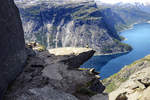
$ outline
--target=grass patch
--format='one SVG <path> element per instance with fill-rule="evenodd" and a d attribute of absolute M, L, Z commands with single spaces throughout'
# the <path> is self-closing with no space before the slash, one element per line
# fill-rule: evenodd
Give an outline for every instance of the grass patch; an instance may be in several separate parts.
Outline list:
<path fill-rule="evenodd" d="M 86 71 L 90 69 L 88 68 L 78 68 L 78 70 L 82 71 Z"/>

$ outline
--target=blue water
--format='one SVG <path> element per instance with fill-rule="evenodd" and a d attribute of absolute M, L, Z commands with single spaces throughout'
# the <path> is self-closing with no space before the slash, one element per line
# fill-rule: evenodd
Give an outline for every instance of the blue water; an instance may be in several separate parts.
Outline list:
<path fill-rule="evenodd" d="M 140 24 L 134 25 L 133 29 L 126 30 L 122 32 L 121 31 L 121 36 L 125 37 L 127 39 L 122 42 L 125 43 L 126 43 L 132 46 L 133 50 L 129 53 L 123 54 L 107 55 L 99 56 L 95 56 L 93 57 L 83 65 L 81 66 L 84 67 L 89 68 L 93 67 L 98 71 L 100 72 L 101 79 L 107 78 L 108 77 L 121 70 L 121 68 L 125 66 L 130 64 L 136 60 L 140 59 L 149 54 L 150 54 L 150 24 L 146 23 L 142 23 L 144 24 Z"/>

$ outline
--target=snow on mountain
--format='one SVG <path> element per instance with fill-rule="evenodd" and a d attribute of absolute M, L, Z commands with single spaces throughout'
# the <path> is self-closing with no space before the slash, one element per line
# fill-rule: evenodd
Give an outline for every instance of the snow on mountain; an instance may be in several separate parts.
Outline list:
<path fill-rule="evenodd" d="M 150 0 L 94 0 L 98 3 L 102 3 L 111 4 L 131 4 L 138 5 L 136 4 L 149 5 L 150 4 Z"/>
<path fill-rule="evenodd" d="M 43 4 L 50 5 L 47 7 L 54 5 L 58 5 L 71 4 L 75 3 L 88 2 L 94 2 L 94 0 L 14 0 L 16 4 L 19 8 L 27 8 L 38 5 Z"/>
<path fill-rule="evenodd" d="M 109 8 L 114 7 L 118 7 L 123 8 L 121 7 L 128 8 L 136 8 L 141 10 L 142 11 L 150 13 L 150 0 L 95 0 L 95 2 L 99 5 L 104 6 L 105 5 L 107 7 L 111 7 Z"/>
<path fill-rule="evenodd" d="M 29 5 L 34 5 L 39 4 L 45 2 L 43 3 L 48 3 L 61 4 L 75 3 L 84 2 L 94 2 L 94 0 L 14 0 L 16 4 L 20 4 Z"/>

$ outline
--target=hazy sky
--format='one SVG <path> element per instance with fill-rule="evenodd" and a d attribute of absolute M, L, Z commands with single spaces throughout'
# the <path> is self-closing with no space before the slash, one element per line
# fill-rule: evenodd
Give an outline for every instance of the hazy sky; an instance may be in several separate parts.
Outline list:
<path fill-rule="evenodd" d="M 150 0 L 94 0 L 97 1 L 101 1 L 105 3 L 109 3 L 112 4 L 121 2 L 126 3 L 133 3 L 138 2 L 146 4 L 144 3 L 150 3 Z"/>

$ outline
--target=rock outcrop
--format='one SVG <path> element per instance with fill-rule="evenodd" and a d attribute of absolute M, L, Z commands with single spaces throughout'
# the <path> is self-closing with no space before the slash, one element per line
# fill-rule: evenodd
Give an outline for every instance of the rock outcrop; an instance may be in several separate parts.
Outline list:
<path fill-rule="evenodd" d="M 64 48 L 52 49 L 48 51 L 52 54 L 59 55 L 65 55 L 65 56 L 69 55 L 71 57 L 68 58 L 67 56 L 67 59 L 61 61 L 63 62 L 68 65 L 69 65 L 69 68 L 67 69 L 79 68 L 80 66 L 81 65 L 92 57 L 95 52 L 94 50 L 86 48 L 78 48 L 66 47 L 68 48 Z"/>
<path fill-rule="evenodd" d="M 139 60 L 138 60 L 131 64 L 126 66 L 119 72 L 104 80 L 103 81 L 106 87 L 106 92 L 110 92 L 109 95 L 109 100 L 148 100 L 150 99 L 149 95 L 150 89 L 150 71 L 149 73 L 150 67 L 150 55 L 149 55 L 145 57 Z"/>
<path fill-rule="evenodd" d="M 76 62 L 80 59 L 81 64 L 91 57 L 94 53 L 94 52 L 96 52 L 91 49 L 85 48 L 57 48 L 59 49 L 55 49 L 38 53 L 36 57 L 30 57 L 28 64 L 25 68 L 23 72 L 14 82 L 10 87 L 7 92 L 4 100 L 56 100 L 89 100 L 91 96 L 92 96 L 98 93 L 102 93 L 103 92 L 105 88 L 101 83 L 97 77 L 87 69 L 82 69 L 75 63 L 67 64 L 71 61 L 72 62 Z M 74 67 L 77 65 L 78 67 Z M 100 95 L 103 96 L 103 94 Z"/>
<path fill-rule="evenodd" d="M 150 67 L 146 68 L 145 68 L 140 71 L 137 72 L 130 76 L 128 80 L 126 82 L 122 83 L 120 87 L 116 90 L 110 93 L 109 96 L 109 100 L 149 100 L 150 98 L 150 94 L 149 96 L 150 90 Z M 122 98 L 127 98 L 125 99 L 119 99 L 119 95 L 123 95 Z"/>
<path fill-rule="evenodd" d="M 2 100 L 2 96 L 3 96 L 7 88 L 9 83 L 16 78 L 17 75 L 23 70 L 23 66 L 25 62 L 26 58 L 25 50 L 24 35 L 21 20 L 19 14 L 19 12 L 13 1 L 14 0 L 0 0 L 0 37 L 0 80 L 1 78 L 0 87 L 0 100 Z"/>
<path fill-rule="evenodd" d="M 103 80 L 103 84 L 106 86 L 106 90 L 104 91 L 108 92 L 111 92 L 118 88 L 122 83 L 129 79 L 130 76 L 136 72 L 140 71 L 141 70 L 150 66 L 150 61 L 149 63 L 150 59 L 150 55 L 149 55 L 145 57 L 132 63 L 133 64 L 128 65 L 123 68 L 117 73 L 108 78 Z"/>

